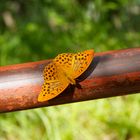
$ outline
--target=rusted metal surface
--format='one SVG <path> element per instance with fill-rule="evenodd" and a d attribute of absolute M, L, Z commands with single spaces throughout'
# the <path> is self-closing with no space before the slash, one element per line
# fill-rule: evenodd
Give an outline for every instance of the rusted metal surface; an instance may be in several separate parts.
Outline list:
<path fill-rule="evenodd" d="M 48 64 L 51 60 L 42 61 L 22 64 L 7 66 L 0 67 L 0 112 L 7 112 L 19 110 L 23 110 L 33 108 L 45 106 L 49 106 L 75 102 L 95 99 L 99 98 L 103 98 L 116 96 L 129 94 L 136 93 L 140 92 L 140 48 L 135 48 L 131 49 L 121 50 L 101 53 L 96 53 L 94 60 L 91 65 L 88 69 L 79 79 L 84 81 L 80 81 L 81 88 L 70 86 L 61 94 L 55 98 L 51 100 L 41 103 L 37 102 L 37 97 L 41 89 L 41 86 L 43 82 L 42 72 L 44 68 L 44 66 Z"/>

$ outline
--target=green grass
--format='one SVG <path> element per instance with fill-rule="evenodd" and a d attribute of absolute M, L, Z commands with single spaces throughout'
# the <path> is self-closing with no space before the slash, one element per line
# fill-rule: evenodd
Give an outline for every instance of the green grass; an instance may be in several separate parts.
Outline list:
<path fill-rule="evenodd" d="M 139 139 L 140 135 L 140 119 L 139 121 L 140 116 L 139 111 L 140 99 L 140 95 L 130 95 L 132 96 L 118 97 L 107 99 L 102 99 L 94 101 L 88 101 L 80 103 L 69 104 L 60 106 L 37 109 L 4 114 L 0 116 L 0 138 L 6 140 L 13 140 L 11 139 L 17 140 L 21 139 L 22 140 L 26 139 L 27 140 L 33 139 L 34 140 L 40 140 L 38 139 L 44 140 L 48 139 L 49 140 L 77 140 L 82 139 L 80 140 L 105 139 L 103 138 L 124 140 L 128 138 L 128 137 L 134 139 Z"/>
<path fill-rule="evenodd" d="M 77 52 L 89 49 L 94 48 L 96 52 L 127 48 L 138 47 L 140 44 L 140 28 L 139 23 L 140 19 L 139 6 L 139 1 L 135 0 L 130 1 L 126 0 L 110 1 L 99 0 L 91 1 L 93 0 L 83 1 L 78 0 L 68 1 L 59 0 L 61 1 L 35 0 L 37 1 L 29 0 L 27 4 L 26 1 L 8 0 L 0 4 L 0 66 L 14 64 L 32 61 L 37 61 L 50 58 L 54 58 L 57 54 L 64 52 Z M 140 106 L 140 95 L 135 95 L 110 98 L 71 104 L 52 107 L 29 110 L 3 114 L 0 115 L 0 140 L 94 140 L 103 140 L 139 140 L 140 134 L 140 114 L 139 110 Z M 14 22 L 15 26 L 7 26 L 3 13 L 8 12 L 9 12 Z"/>

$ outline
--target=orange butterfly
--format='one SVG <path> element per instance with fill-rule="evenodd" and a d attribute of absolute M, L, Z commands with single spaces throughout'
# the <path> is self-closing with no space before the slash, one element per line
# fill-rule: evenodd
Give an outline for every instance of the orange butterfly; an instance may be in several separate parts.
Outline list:
<path fill-rule="evenodd" d="M 41 102 L 49 100 L 55 97 L 61 93 L 67 88 L 69 84 L 75 85 L 76 83 L 75 79 L 79 77 L 82 73 L 84 73 L 92 61 L 94 56 L 94 50 L 88 50 L 83 52 L 72 54 L 74 53 L 66 53 L 60 54 L 54 59 L 52 63 L 48 64 L 45 68 L 43 73 L 44 79 L 44 83 L 42 87 L 42 89 L 38 97 L 38 101 Z"/>

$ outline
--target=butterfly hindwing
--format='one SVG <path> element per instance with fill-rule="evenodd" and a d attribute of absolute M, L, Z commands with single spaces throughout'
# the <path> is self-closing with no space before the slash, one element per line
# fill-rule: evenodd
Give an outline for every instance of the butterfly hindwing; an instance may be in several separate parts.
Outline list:
<path fill-rule="evenodd" d="M 55 97 L 61 93 L 67 88 L 68 84 L 67 82 L 62 82 L 58 79 L 58 75 L 56 67 L 54 63 L 51 63 L 45 67 L 43 75 L 44 77 L 44 83 L 42 87 L 42 89 L 38 97 L 38 101 L 40 101 L 40 102 L 49 100 Z"/>
<path fill-rule="evenodd" d="M 73 56 L 72 65 L 72 69 L 73 73 L 72 71 L 72 76 L 74 79 L 78 77 L 84 72 L 86 72 L 84 71 L 88 68 L 92 61 L 94 56 L 94 51 L 93 50 L 89 50 L 87 51 L 83 51 L 85 52 L 78 53 Z"/>

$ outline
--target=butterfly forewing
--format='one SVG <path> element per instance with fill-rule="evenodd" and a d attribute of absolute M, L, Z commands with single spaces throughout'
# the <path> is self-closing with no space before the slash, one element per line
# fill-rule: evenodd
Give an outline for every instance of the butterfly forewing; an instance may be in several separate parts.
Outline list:
<path fill-rule="evenodd" d="M 64 71 L 66 73 L 71 73 L 72 69 L 72 62 L 74 54 L 70 53 L 62 53 L 64 54 L 59 54 L 54 60 L 55 64 L 56 62 L 57 67 L 60 71 Z"/>

